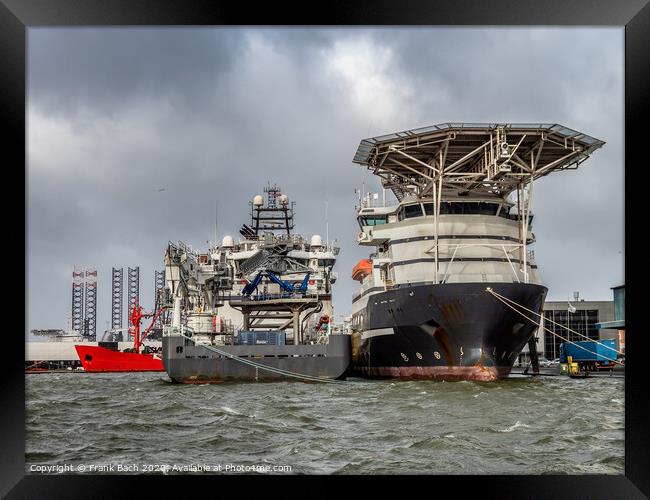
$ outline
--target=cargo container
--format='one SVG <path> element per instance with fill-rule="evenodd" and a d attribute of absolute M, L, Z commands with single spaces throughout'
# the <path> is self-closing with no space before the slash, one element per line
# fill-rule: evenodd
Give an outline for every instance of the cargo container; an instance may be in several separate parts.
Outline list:
<path fill-rule="evenodd" d="M 617 354 L 615 350 L 616 348 L 616 341 L 612 339 L 597 341 L 582 341 L 571 343 L 564 342 L 560 344 L 560 363 L 564 364 L 568 362 L 567 358 L 571 356 L 574 363 L 578 363 L 580 370 L 593 371 L 604 369 L 611 369 L 614 367 Z"/>
<path fill-rule="evenodd" d="M 270 330 L 266 331 L 242 331 L 237 334 L 236 339 L 236 345 L 285 345 L 286 337 L 286 332 L 278 330 Z"/>

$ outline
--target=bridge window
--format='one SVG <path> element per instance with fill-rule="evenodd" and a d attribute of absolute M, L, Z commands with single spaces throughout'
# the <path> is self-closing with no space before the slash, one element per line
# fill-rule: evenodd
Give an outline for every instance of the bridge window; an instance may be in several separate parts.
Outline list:
<path fill-rule="evenodd" d="M 516 214 L 510 214 L 508 213 L 509 209 L 508 207 L 503 207 L 499 215 L 505 218 L 510 220 L 519 221 L 520 219 L 519 215 L 515 213 Z M 531 214 L 529 216 L 529 227 L 530 225 L 531 227 L 534 216 L 535 215 Z"/>
<path fill-rule="evenodd" d="M 494 203 L 478 202 L 458 202 L 454 203 L 448 203 L 448 213 L 453 214 L 478 215 L 496 215 L 499 205 Z"/>
<path fill-rule="evenodd" d="M 400 210 L 399 215 L 399 219 L 400 221 L 406 218 L 412 218 L 419 217 L 423 215 L 422 208 L 420 204 L 409 205 L 405 206 Z"/>
<path fill-rule="evenodd" d="M 387 216 L 383 216 L 373 215 L 374 216 L 362 217 L 357 218 L 361 227 L 366 226 L 374 226 L 388 223 L 387 222 Z"/>
<path fill-rule="evenodd" d="M 477 209 L 479 214 L 488 215 L 496 215 L 499 207 L 499 205 L 494 203 L 489 203 L 481 202 L 476 205 L 478 205 Z"/>
<path fill-rule="evenodd" d="M 496 215 L 499 207 L 499 205 L 495 203 L 485 202 L 442 202 L 440 206 L 440 215 L 450 214 L 454 215 L 463 214 L 467 215 L 471 214 L 476 215 Z M 424 203 L 424 208 L 426 215 L 433 215 L 434 211 L 433 203 Z"/>

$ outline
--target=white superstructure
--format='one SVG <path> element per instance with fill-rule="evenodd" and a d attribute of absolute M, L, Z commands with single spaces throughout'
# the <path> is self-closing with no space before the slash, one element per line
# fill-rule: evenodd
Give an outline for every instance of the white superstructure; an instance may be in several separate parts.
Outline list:
<path fill-rule="evenodd" d="M 357 209 L 360 230 L 356 238 L 359 245 L 375 247 L 369 258 L 360 262 L 353 271 L 353 277 L 361 283 L 361 288 L 353 297 L 353 326 L 361 323 L 360 315 L 371 295 L 400 286 L 455 283 L 541 283 L 533 252 L 526 247 L 534 242 L 531 205 L 534 180 L 555 171 L 575 168 L 604 142 L 557 124 L 470 124 L 449 123 L 362 140 L 353 161 L 365 166 L 380 178 L 383 187 L 391 190 L 398 201 L 392 205 L 378 204 L 379 194 L 364 194 Z"/>
<path fill-rule="evenodd" d="M 323 316 L 333 318 L 331 287 L 338 275 L 333 270 L 340 248 L 331 242 L 324 242 L 320 234 L 306 238 L 293 232 L 293 206 L 286 195 L 280 193 L 278 188 L 269 186 L 266 190 L 267 201 L 260 195 L 254 196 L 251 202 L 251 225 L 243 225 L 238 242 L 230 235 L 223 237 L 221 246 L 214 246 L 204 253 L 198 252 L 181 243 L 168 245 L 166 257 L 166 276 L 167 302 L 172 303 L 176 297 L 180 301 L 185 323 L 199 335 L 203 334 L 212 341 L 223 342 L 225 335 L 231 335 L 239 331 L 264 330 L 295 330 L 298 321 L 299 336 L 304 340 L 317 335 L 315 329 Z M 288 311 L 250 311 L 251 307 L 267 300 L 280 300 L 292 297 L 304 299 L 302 305 Z"/>

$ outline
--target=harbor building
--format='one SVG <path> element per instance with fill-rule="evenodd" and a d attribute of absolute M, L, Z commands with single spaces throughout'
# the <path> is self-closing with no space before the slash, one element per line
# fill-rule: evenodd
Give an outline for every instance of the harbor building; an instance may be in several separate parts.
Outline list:
<path fill-rule="evenodd" d="M 602 332 L 602 338 L 617 338 L 618 344 L 618 350 L 624 353 L 625 351 L 625 285 L 619 285 L 621 286 L 612 287 L 614 299 L 614 321 L 603 321 L 596 324 L 596 328 Z M 617 337 L 610 336 L 615 330 Z"/>
<path fill-rule="evenodd" d="M 536 335 L 536 344 L 538 353 L 550 361 L 559 358 L 560 344 L 564 341 L 559 337 L 543 329 L 545 328 L 554 332 L 558 335 L 573 342 L 591 340 L 615 339 L 619 340 L 618 327 L 614 326 L 615 314 L 615 301 L 590 301 L 582 299 L 567 301 L 545 301 L 543 309 L 543 328 L 539 329 Z M 519 356 L 519 363 L 527 363 L 529 358 L 527 345 Z M 569 332 L 567 328 L 577 333 Z"/>

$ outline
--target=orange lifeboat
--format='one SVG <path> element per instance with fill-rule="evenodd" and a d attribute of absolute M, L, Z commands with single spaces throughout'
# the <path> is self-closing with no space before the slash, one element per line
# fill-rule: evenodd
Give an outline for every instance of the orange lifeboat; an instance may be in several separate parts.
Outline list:
<path fill-rule="evenodd" d="M 372 271 L 372 261 L 368 259 L 362 259 L 353 267 L 352 274 L 352 278 L 357 281 L 362 282 L 365 277 L 369 275 Z"/>

